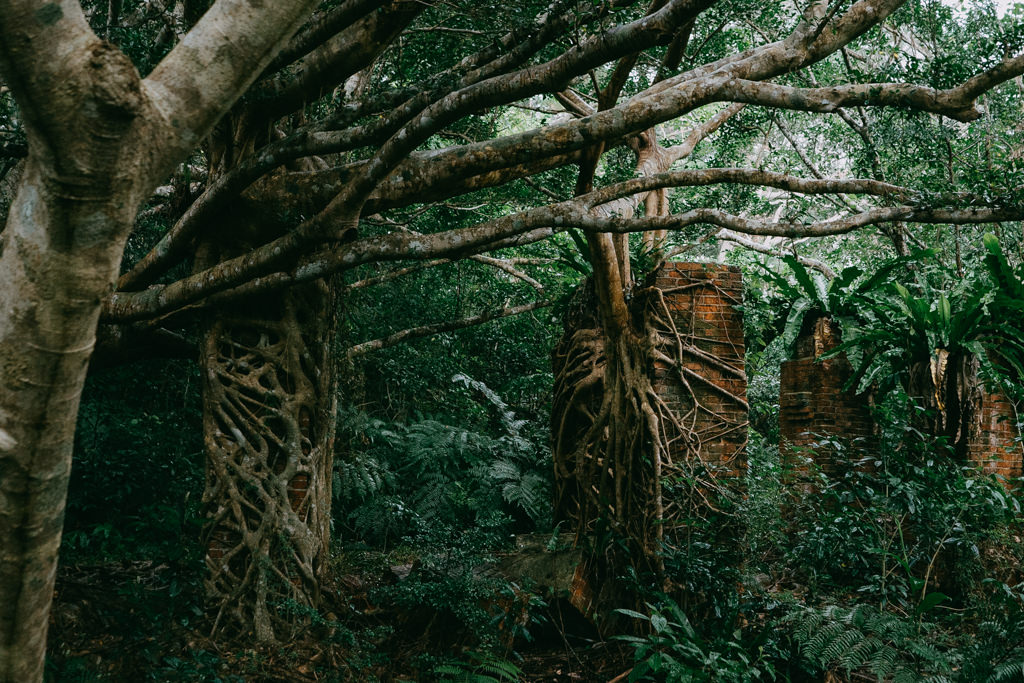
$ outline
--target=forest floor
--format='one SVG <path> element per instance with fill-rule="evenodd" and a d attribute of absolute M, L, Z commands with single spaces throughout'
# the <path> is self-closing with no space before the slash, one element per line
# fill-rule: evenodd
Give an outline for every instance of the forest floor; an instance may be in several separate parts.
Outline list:
<path fill-rule="evenodd" d="M 59 570 L 50 627 L 47 681 L 205 681 L 231 683 L 258 681 L 292 683 L 319 681 L 411 681 L 420 679 L 415 672 L 430 648 L 437 652 L 438 635 L 420 631 L 423 621 L 385 608 L 369 610 L 373 615 L 350 627 L 311 627 L 289 643 L 255 649 L 208 638 L 206 620 L 199 606 L 198 581 L 173 562 L 125 561 L 99 564 L 67 564 Z M 564 636 L 558 629 L 548 628 L 529 643 L 516 643 L 508 658 L 522 672 L 519 681 L 549 683 L 624 681 L 631 667 L 632 651 L 625 643 Z M 468 643 L 448 643 L 448 659 L 460 659 L 471 650 Z M 444 631 L 446 627 L 429 618 L 427 630 Z M 346 602 L 364 600 L 365 596 L 347 595 Z"/>

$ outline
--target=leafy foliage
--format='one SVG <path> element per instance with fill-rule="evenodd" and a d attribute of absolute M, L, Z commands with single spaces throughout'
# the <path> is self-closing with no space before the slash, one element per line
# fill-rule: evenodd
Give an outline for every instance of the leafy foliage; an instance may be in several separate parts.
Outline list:
<path fill-rule="evenodd" d="M 439 683 L 516 683 L 520 680 L 521 672 L 519 668 L 510 662 L 495 657 L 487 653 L 471 652 L 467 654 L 469 660 L 443 664 L 434 669 L 434 674 L 438 677 Z"/>
<path fill-rule="evenodd" d="M 63 542 L 70 560 L 116 560 L 134 557 L 139 553 L 180 560 L 195 548 L 199 525 L 197 508 L 202 485 L 202 447 L 197 418 L 198 394 L 193 369 L 180 362 L 151 362 L 143 373 L 136 369 L 115 368 L 92 375 L 84 396 L 76 436 L 76 459 L 70 484 L 67 520 Z M 159 455 L 154 453 L 154 443 L 160 443 Z"/>
<path fill-rule="evenodd" d="M 546 466 L 546 449 L 538 435 L 526 432 L 526 422 L 517 418 L 502 399 L 484 384 L 463 375 L 455 375 L 456 384 L 472 389 L 495 412 L 497 436 L 448 425 L 428 417 L 406 425 L 392 424 L 357 413 L 343 413 L 339 422 L 348 451 L 336 460 L 335 477 L 336 518 L 368 543 L 385 547 L 424 524 L 436 523 L 471 527 L 475 521 L 503 516 L 519 530 L 549 525 L 550 505 L 550 481 Z"/>
<path fill-rule="evenodd" d="M 895 261 L 878 271 L 865 285 L 847 294 L 842 303 L 855 314 L 840 315 L 849 338 L 833 353 L 851 352 L 857 366 L 855 375 L 861 388 L 877 382 L 882 392 L 893 388 L 896 381 L 921 362 L 935 366 L 946 354 L 973 353 L 984 365 L 990 378 L 1000 374 L 1009 378 L 1020 377 L 1024 366 L 1024 329 L 1018 323 L 1024 304 L 1024 290 L 1020 270 L 1011 268 L 997 238 L 990 234 L 983 238 L 987 252 L 982 265 L 966 278 L 959 278 L 953 270 L 923 260 L 931 254 L 922 251 L 914 255 L 919 275 L 912 289 L 894 280 L 886 281 L 899 263 Z"/>
<path fill-rule="evenodd" d="M 656 680 L 671 683 L 697 683 L 703 681 L 718 681 L 738 683 L 772 679 L 774 671 L 771 663 L 750 656 L 740 639 L 739 631 L 710 642 L 700 637 L 679 605 L 665 596 L 656 604 L 647 603 L 649 614 L 619 608 L 619 613 L 637 620 L 650 629 L 646 636 L 617 636 L 633 645 L 636 663 L 629 677 L 630 681 Z"/>
<path fill-rule="evenodd" d="M 878 608 L 867 603 L 851 608 L 829 606 L 821 610 L 807 609 L 793 614 L 787 619 L 794 624 L 794 637 L 800 645 L 802 656 L 824 670 L 845 672 L 862 671 L 883 680 L 892 680 L 896 682 L 926 681 L 944 682 L 953 680 L 954 665 L 948 654 L 942 652 L 929 641 L 928 632 L 913 620 Z"/>

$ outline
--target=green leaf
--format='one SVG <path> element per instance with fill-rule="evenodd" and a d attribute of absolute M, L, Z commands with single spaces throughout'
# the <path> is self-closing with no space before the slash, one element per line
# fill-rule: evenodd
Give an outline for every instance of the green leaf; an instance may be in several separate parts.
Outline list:
<path fill-rule="evenodd" d="M 934 608 L 941 603 L 949 599 L 949 596 L 937 591 L 936 592 L 928 593 L 921 601 L 914 612 L 919 615 L 926 613 Z"/>
<path fill-rule="evenodd" d="M 615 610 L 617 612 L 633 618 L 648 621 L 649 617 L 636 611 L 624 608 L 619 608 Z"/>

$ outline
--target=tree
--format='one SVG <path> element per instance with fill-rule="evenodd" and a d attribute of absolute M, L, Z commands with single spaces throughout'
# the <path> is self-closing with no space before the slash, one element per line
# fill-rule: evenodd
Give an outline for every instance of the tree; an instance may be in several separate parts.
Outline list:
<path fill-rule="evenodd" d="M 312 2 L 253 9 L 232 1 L 218 3 L 175 50 L 144 80 L 123 54 L 93 33 L 77 3 L 15 2 L 0 5 L 3 47 L 0 68 L 16 100 L 28 143 L 28 154 L 3 233 L 0 279 L 4 293 L 0 323 L 0 364 L 3 368 L 0 395 L 0 446 L 3 450 L 0 519 L 0 679 L 25 681 L 41 679 L 47 619 L 52 594 L 77 407 L 104 297 L 114 285 L 123 250 L 139 206 L 158 184 L 191 151 L 254 78 L 253 67 L 262 68 L 296 28 Z M 247 40 L 223 44 L 226 32 L 247 36 Z"/>
<path fill-rule="evenodd" d="M 218 0 L 203 16 L 193 1 L 166 8 L 158 34 L 133 59 L 152 71 L 143 79 L 125 54 L 95 36 L 78 4 L 19 1 L 1 4 L 3 72 L 27 141 L 18 187 L 3 231 L 0 256 L 0 468 L 0 671 L 4 680 L 39 678 L 76 406 L 98 324 L 115 327 L 117 340 L 181 325 L 187 316 L 231 308 L 231 319 L 205 317 L 203 350 L 211 479 L 211 584 L 222 606 L 241 597 L 233 627 L 273 638 L 265 578 L 275 581 L 275 598 L 315 604 L 326 545 L 324 463 L 330 461 L 330 359 L 313 350 L 330 338 L 333 276 L 367 263 L 456 258 L 573 234 L 591 262 L 602 329 L 601 409 L 578 454 L 601 458 L 608 448 L 658 467 L 662 413 L 642 372 L 649 355 L 648 332 L 632 323 L 626 297 L 632 286 L 625 233 L 646 231 L 650 248 L 661 248 L 668 232 L 699 226 L 757 236 L 833 236 L 871 225 L 887 225 L 899 241 L 911 222 L 956 224 L 1020 219 L 1016 201 L 953 191 L 926 194 L 882 179 L 810 178 L 751 167 L 669 169 L 744 108 L 827 113 L 888 106 L 970 121 L 982 116 L 975 99 L 1024 71 L 1019 45 L 991 45 L 984 62 L 964 73 L 916 80 L 910 71 L 891 82 L 878 59 L 844 72 L 854 41 L 889 42 L 878 30 L 904 1 L 804 2 L 798 7 L 697 0 L 524 3 L 503 11 L 475 2 L 427 7 L 419 3 L 347 0 L 310 16 L 312 1 L 282 9 Z M 707 204 L 674 211 L 667 189 L 726 184 L 841 197 L 844 214 L 803 221 L 743 216 Z M 409 229 L 388 215 L 519 181 L 532 183 L 508 211 L 493 207 L 479 223 L 430 233 Z M 92 24 L 116 39 L 120 24 L 136 31 L 156 6 L 90 5 Z M 144 242 L 156 217 L 171 224 L 117 277 L 126 242 L 154 189 L 170 177 L 169 198 L 143 210 L 134 236 Z M 604 153 L 627 143 L 638 151 L 640 177 L 596 185 Z M 680 148 L 662 153 L 655 127 L 679 119 L 692 131 Z M 533 179 L 578 165 L 573 197 L 542 186 Z M 500 130 L 491 113 L 514 105 L 530 113 L 510 130 Z M 717 27 L 740 25 L 753 8 L 782 31 L 755 27 L 721 33 Z M 549 118 L 546 96 L 555 97 L 572 116 Z M 651 435 L 652 452 L 633 453 L 636 435 Z M 261 551 L 272 556 L 271 569 L 256 571 Z M 873 201 L 846 204 L 845 193 L 862 193 Z M 268 544 L 280 531 L 289 541 L 273 550 Z M 870 126 L 861 118 L 860 139 L 870 140 Z"/>

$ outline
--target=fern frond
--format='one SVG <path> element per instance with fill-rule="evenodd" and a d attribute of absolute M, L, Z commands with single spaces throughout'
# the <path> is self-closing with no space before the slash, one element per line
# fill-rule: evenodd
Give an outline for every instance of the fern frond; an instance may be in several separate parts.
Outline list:
<path fill-rule="evenodd" d="M 996 681 L 1015 681 L 1024 680 L 1024 653 L 1018 653 L 1018 658 L 1001 664 L 994 669 L 991 680 Z"/>

